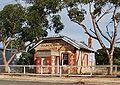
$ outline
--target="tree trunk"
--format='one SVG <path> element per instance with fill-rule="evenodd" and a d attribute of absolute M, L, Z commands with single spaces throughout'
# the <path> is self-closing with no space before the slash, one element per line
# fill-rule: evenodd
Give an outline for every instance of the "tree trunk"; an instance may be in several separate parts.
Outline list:
<path fill-rule="evenodd" d="M 5 55 L 6 51 L 4 49 L 2 52 L 2 57 L 3 61 L 4 69 L 5 72 L 9 72 L 7 61 L 6 57 L 6 53 Z"/>
<path fill-rule="evenodd" d="M 110 66 L 108 70 L 108 74 L 111 74 L 112 76 L 113 70 L 113 55 L 109 55 L 109 64 Z"/>

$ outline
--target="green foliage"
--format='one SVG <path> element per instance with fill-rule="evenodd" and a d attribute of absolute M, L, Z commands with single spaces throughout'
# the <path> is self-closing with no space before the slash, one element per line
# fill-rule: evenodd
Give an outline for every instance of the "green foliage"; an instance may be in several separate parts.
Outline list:
<path fill-rule="evenodd" d="M 34 40 L 38 41 L 39 39 L 40 41 L 41 37 L 43 37 L 47 36 L 47 31 L 46 31 L 48 28 L 48 21 L 46 16 L 45 13 L 41 7 L 41 9 L 37 9 L 39 8 L 37 7 L 33 5 L 34 6 L 29 7 L 27 10 L 26 17 L 26 21 L 24 22 L 25 26 L 23 26 L 23 28 L 21 30 L 22 33 L 21 34 L 22 37 L 20 38 L 24 41 L 28 41 L 32 42 Z"/>
<path fill-rule="evenodd" d="M 18 38 L 18 39 L 13 40 L 11 41 L 9 46 L 7 47 L 11 49 L 17 49 L 15 50 L 20 51 L 25 50 L 25 42 L 22 40 Z"/>
<path fill-rule="evenodd" d="M 96 60 L 97 65 L 108 65 L 108 61 L 109 61 L 106 53 L 105 50 L 101 49 L 99 49 L 98 51 L 97 49 Z"/>
<path fill-rule="evenodd" d="M 64 27 L 65 26 L 61 23 L 60 19 L 61 19 L 59 15 L 53 15 L 52 17 L 53 27 L 54 31 L 55 29 L 55 33 L 59 33 Z"/>
<path fill-rule="evenodd" d="M 118 0 L 22 0 L 28 3 L 31 3 L 38 7 L 40 9 L 45 9 L 47 13 L 56 13 L 60 11 L 64 8 L 68 8 L 66 9 L 70 12 L 68 14 L 70 18 L 76 19 L 76 21 L 81 22 L 84 20 L 84 17 L 86 13 L 84 12 L 90 12 L 86 10 L 83 6 L 84 5 L 89 5 L 87 4 L 92 3 L 92 13 L 97 16 L 100 16 L 101 15 L 104 8 L 105 7 L 109 5 L 109 7 L 114 6 L 112 7 L 118 6 L 120 5 L 120 1 Z"/>
<path fill-rule="evenodd" d="M 13 47 L 15 47 L 18 49 L 23 49 L 25 45 L 23 44 L 28 41 L 32 42 L 34 41 L 38 41 L 42 38 L 40 37 L 46 37 L 48 33 L 47 34 L 47 29 L 54 29 L 55 33 L 57 33 L 61 31 L 64 27 L 64 26 L 60 20 L 61 19 L 59 15 L 56 15 L 54 14 L 60 11 L 62 7 L 61 6 L 60 0 L 31 0 L 33 4 L 33 5 L 29 7 L 26 9 L 24 9 L 22 5 L 18 4 L 10 4 L 5 6 L 1 12 L 0 10 L 0 33 L 2 36 L 1 35 L 1 39 L 5 43 L 7 42 L 4 40 L 8 40 L 10 38 L 14 39 L 13 43 L 12 41 Z M 8 47 L 10 48 L 11 46 L 9 45 Z M 50 16 L 52 15 L 53 17 Z M 17 47 L 15 46 L 19 46 Z M 52 19 L 49 19 L 50 18 Z"/>
<path fill-rule="evenodd" d="M 96 14 L 100 16 L 102 7 L 98 7 L 94 10 L 93 14 L 96 15 Z"/>
<path fill-rule="evenodd" d="M 108 9 L 112 7 L 118 6 L 116 7 L 120 6 L 120 1 L 118 0 L 63 0 L 64 4 L 64 7 L 67 8 L 68 12 L 68 16 L 75 21 L 76 19 L 76 21 L 81 23 L 85 18 L 86 17 L 84 17 L 87 12 L 89 12 L 91 11 L 87 10 L 92 8 L 91 13 L 92 11 L 92 14 L 96 16 L 97 18 L 97 16 L 101 16 L 101 14 L 102 14 L 104 10 L 102 9 L 106 9 L 108 6 Z M 87 9 L 85 8 L 84 7 L 85 5 L 89 5 L 87 4 L 93 4 L 91 6 L 93 7 Z"/>
<path fill-rule="evenodd" d="M 120 7 L 120 0 L 111 0 L 109 1 L 115 5 L 119 5 Z"/>
<path fill-rule="evenodd" d="M 47 36 L 47 31 L 45 30 L 50 29 L 50 30 L 53 29 L 55 33 L 59 33 L 64 27 L 64 26 L 61 21 L 60 19 L 61 19 L 59 15 L 57 15 L 55 14 L 62 10 L 61 0 L 31 0 L 27 1 L 29 0 L 23 0 L 27 3 L 32 3 L 33 5 L 29 7 L 28 6 L 27 20 L 28 28 L 22 31 L 25 31 L 31 28 L 31 36 L 32 34 L 34 38 L 35 37 L 39 35 L 41 32 L 42 36 L 39 36 L 42 37 Z M 25 38 L 27 39 L 31 38 L 29 37 L 29 36 Z M 38 37 L 37 37 L 38 40 L 40 38 Z M 22 35 L 25 35 L 26 34 L 27 36 L 26 32 L 25 34 Z M 29 33 L 28 31 L 27 33 Z M 42 30 L 39 30 L 40 29 Z"/>
<path fill-rule="evenodd" d="M 28 52 L 23 52 L 18 61 L 17 60 L 17 65 L 34 65 L 34 50 L 32 50 Z"/>
<path fill-rule="evenodd" d="M 114 57 L 115 55 L 114 60 L 114 64 L 116 65 L 120 65 L 120 48 L 118 47 L 116 47 L 114 53 Z"/>
<path fill-rule="evenodd" d="M 119 23 L 120 21 L 120 13 L 118 13 L 116 14 L 117 20 Z"/>
<path fill-rule="evenodd" d="M 97 49 L 96 59 L 96 63 L 99 65 L 108 65 L 110 63 L 108 62 L 109 60 L 106 53 L 103 49 L 99 49 L 98 51 Z M 120 65 L 120 48 L 118 47 L 116 47 L 114 53 L 113 57 L 114 55 L 113 64 L 116 65 Z"/>
<path fill-rule="evenodd" d="M 83 10 L 79 10 L 79 8 L 71 8 L 68 13 L 68 15 L 71 19 L 76 20 L 80 22 L 81 22 L 85 19 L 84 14 L 87 13 Z"/>
<path fill-rule="evenodd" d="M 34 59 L 33 54 L 29 53 L 23 53 L 17 63 L 17 65 L 34 65 Z"/>
<path fill-rule="evenodd" d="M 25 11 L 23 7 L 19 4 L 14 4 L 16 5 L 11 4 L 6 6 L 5 6 L 1 12 L 0 10 L 0 31 L 2 34 L 2 38 L 10 37 L 11 36 L 12 38 L 14 34 L 18 33 L 20 28 L 21 28 L 22 24 L 23 21 L 24 23 L 25 16 L 24 18 L 25 12 Z"/>
<path fill-rule="evenodd" d="M 79 0 L 63 0 L 65 5 L 68 7 L 72 7 L 76 5 L 77 5 L 77 4 Z"/>
<path fill-rule="evenodd" d="M 88 4 L 89 0 L 63 0 L 64 4 L 66 7 L 72 7 L 70 8 L 77 6 L 81 4 Z M 91 1 L 92 1 L 93 0 L 91 0 Z M 61 1 L 62 1 L 62 0 L 61 0 Z"/>
<path fill-rule="evenodd" d="M 31 3 L 36 6 L 40 9 L 46 9 L 44 10 L 48 13 L 56 13 L 60 10 L 62 9 L 61 0 L 22 0 L 25 1 L 27 3 Z"/>

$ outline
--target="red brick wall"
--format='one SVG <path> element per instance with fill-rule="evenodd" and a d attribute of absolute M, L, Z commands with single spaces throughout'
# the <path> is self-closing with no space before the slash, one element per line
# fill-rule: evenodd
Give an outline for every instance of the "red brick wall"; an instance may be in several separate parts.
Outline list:
<path fill-rule="evenodd" d="M 42 58 L 38 57 L 36 59 L 36 65 L 41 65 L 41 59 Z"/>

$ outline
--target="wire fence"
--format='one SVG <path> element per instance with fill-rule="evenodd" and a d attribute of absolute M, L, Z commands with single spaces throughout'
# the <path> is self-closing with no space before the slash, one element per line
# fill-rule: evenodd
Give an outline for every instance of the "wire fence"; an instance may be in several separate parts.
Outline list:
<path fill-rule="evenodd" d="M 56 66 L 50 65 L 10 65 L 6 66 L 4 65 L 0 65 L 0 73 L 3 74 L 3 73 L 14 74 L 29 75 L 47 75 L 58 76 L 62 77 L 60 76 L 87 76 L 102 75 L 110 75 L 108 74 L 109 68 L 113 67 L 111 68 L 113 68 L 112 75 L 119 75 L 120 73 L 120 65 L 114 65 L 112 66 L 108 65 L 104 65 L 88 66 L 58 66 L 54 65 Z M 7 70 L 4 69 L 7 68 Z"/>

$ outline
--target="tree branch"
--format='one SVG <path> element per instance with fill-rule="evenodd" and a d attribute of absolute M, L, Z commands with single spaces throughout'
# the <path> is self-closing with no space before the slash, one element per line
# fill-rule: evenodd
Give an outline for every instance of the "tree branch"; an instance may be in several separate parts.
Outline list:
<path fill-rule="evenodd" d="M 94 22 L 96 23 L 96 26 L 101 35 L 110 43 L 111 43 L 111 42 L 108 37 L 105 36 L 99 27 L 97 23 L 98 22 Z"/>
<path fill-rule="evenodd" d="M 87 27 L 74 19 L 72 19 L 69 15 L 70 20 L 76 23 L 81 26 L 84 30 L 86 34 L 87 34 L 91 37 L 95 39 L 96 39 L 98 38 L 94 36 L 88 32 Z M 69 12 L 68 7 L 66 7 L 67 12 Z"/>
<path fill-rule="evenodd" d="M 112 36 L 110 35 L 108 26 L 111 22 L 110 21 L 106 27 L 108 36 L 110 37 L 111 40 L 112 38 Z"/>
<path fill-rule="evenodd" d="M 91 11 L 91 2 L 89 0 L 89 13 L 93 13 Z"/>
<path fill-rule="evenodd" d="M 117 39 L 116 40 L 116 41 L 120 40 L 120 38 L 119 38 Z"/>
<path fill-rule="evenodd" d="M 16 54 L 13 54 L 10 58 L 7 63 L 8 66 L 14 58 Z"/>
<path fill-rule="evenodd" d="M 103 49 L 107 49 L 106 48 L 104 44 L 100 38 L 100 36 L 99 36 L 97 31 L 97 27 L 96 24 L 97 26 L 95 18 L 96 20 L 96 17 L 91 13 L 90 13 L 93 25 L 93 26 L 95 33 L 96 36 L 98 41 Z"/>
<path fill-rule="evenodd" d="M 115 43 L 120 43 L 120 38 L 117 38 Z"/>
<path fill-rule="evenodd" d="M 95 33 L 91 28 L 90 30 L 94 35 Z"/>
<path fill-rule="evenodd" d="M 11 40 L 11 38 L 10 36 L 6 42 L 6 44 L 4 48 L 6 49 L 9 44 Z"/>
<path fill-rule="evenodd" d="M 82 25 L 83 30 L 84 28 L 85 33 L 89 35 L 91 37 L 95 39 L 96 39 L 98 38 L 94 36 L 89 33 L 86 26 L 83 24 L 82 24 L 75 20 L 72 19 L 70 20 L 80 25 L 81 27 Z"/>
<path fill-rule="evenodd" d="M 113 54 L 115 46 L 115 41 L 117 34 L 117 19 L 116 14 L 117 6 L 116 4 L 113 14 L 114 29 L 113 36 L 111 42 L 110 49 L 111 53 L 110 51 L 111 55 L 113 55 Z M 112 56 L 112 57 L 113 57 L 114 56 Z"/>
<path fill-rule="evenodd" d="M 96 22 L 99 22 L 105 15 L 109 13 L 109 9 L 110 10 L 113 8 L 111 7 L 107 10 L 105 11 L 107 12 L 105 12 L 100 16 Z"/>
<path fill-rule="evenodd" d="M 120 43 L 120 41 L 119 41 L 115 43 Z"/>
<path fill-rule="evenodd" d="M 96 25 L 96 21 L 95 20 L 96 16 L 92 14 L 91 9 L 91 3 L 89 3 L 89 13 L 90 13 L 93 25 L 95 36 L 96 34 L 96 39 L 97 39 L 101 46 L 101 48 L 102 46 L 105 50 L 106 48 L 101 39 L 100 38 L 100 37 L 97 32 L 97 31 L 96 27 L 97 29 Z"/>
<path fill-rule="evenodd" d="M 24 52 L 22 51 L 16 51 L 10 58 L 7 63 L 8 66 L 14 58 L 17 53 Z"/>

